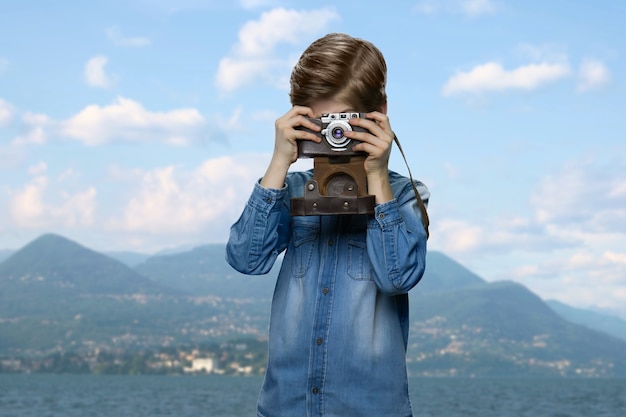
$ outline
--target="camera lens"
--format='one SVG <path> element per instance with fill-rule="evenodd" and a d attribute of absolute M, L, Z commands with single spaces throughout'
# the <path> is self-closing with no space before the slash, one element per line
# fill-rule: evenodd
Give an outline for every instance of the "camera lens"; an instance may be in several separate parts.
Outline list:
<path fill-rule="evenodd" d="M 345 136 L 345 133 L 352 130 L 352 129 L 348 122 L 344 121 L 336 120 L 329 123 L 326 128 L 322 130 L 322 134 L 325 138 L 327 143 L 331 146 L 333 150 L 339 151 L 343 151 L 346 145 L 352 141 L 349 138 Z"/>

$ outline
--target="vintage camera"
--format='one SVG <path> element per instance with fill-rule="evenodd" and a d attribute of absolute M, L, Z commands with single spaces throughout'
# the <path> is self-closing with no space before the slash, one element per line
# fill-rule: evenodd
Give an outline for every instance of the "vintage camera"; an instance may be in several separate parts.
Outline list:
<path fill-rule="evenodd" d="M 356 131 L 367 132 L 367 130 L 359 127 L 350 125 L 349 119 L 358 117 L 365 118 L 365 113 L 350 112 L 324 114 L 318 119 L 309 119 L 321 127 L 321 132 L 315 132 L 303 127 L 296 127 L 300 130 L 305 130 L 315 134 L 322 139 L 320 143 L 307 140 L 298 140 L 298 158 L 314 158 L 314 171 L 313 178 L 306 182 L 303 198 L 291 198 L 291 214 L 295 216 L 306 215 L 370 214 L 374 214 L 375 196 L 367 195 L 367 181 L 364 164 L 367 153 L 353 151 L 353 146 L 361 142 L 345 137 L 345 131 Z"/>
<path fill-rule="evenodd" d="M 319 133 L 303 127 L 297 127 L 298 130 L 304 130 L 315 134 L 323 140 L 319 143 L 306 140 L 298 141 L 298 157 L 304 157 L 328 156 L 331 157 L 342 155 L 366 155 L 365 153 L 352 151 L 353 146 L 359 142 L 346 137 L 345 131 L 368 131 L 364 129 L 356 126 L 352 127 L 349 123 L 349 119 L 356 118 L 364 118 L 366 114 L 362 113 L 351 112 L 349 113 L 335 113 L 323 114 L 320 119 L 312 118 L 308 119 L 322 128 Z"/>

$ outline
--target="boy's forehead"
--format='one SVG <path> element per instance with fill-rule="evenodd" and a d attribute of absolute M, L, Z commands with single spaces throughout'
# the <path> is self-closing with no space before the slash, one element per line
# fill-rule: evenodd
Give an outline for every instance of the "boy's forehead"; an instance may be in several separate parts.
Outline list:
<path fill-rule="evenodd" d="M 310 106 L 314 113 L 316 117 L 320 117 L 322 114 L 329 113 L 344 113 L 346 112 L 357 111 L 348 104 L 340 101 L 332 100 L 320 100 L 313 102 Z"/>

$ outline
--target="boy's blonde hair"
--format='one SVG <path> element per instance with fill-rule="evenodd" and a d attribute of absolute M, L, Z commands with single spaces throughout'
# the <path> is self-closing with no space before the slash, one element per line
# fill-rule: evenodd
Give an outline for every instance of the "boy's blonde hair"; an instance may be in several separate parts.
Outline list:
<path fill-rule="evenodd" d="M 344 34 L 336 33 L 331 33 L 315 41 L 304 51 L 292 72 L 290 82 L 290 97 L 292 105 L 310 106 L 314 101 L 331 99 L 343 102 L 352 106 L 351 110 L 365 112 L 380 110 L 387 100 L 386 91 L 386 83 L 387 69 L 385 60 L 381 52 L 370 42 Z"/>

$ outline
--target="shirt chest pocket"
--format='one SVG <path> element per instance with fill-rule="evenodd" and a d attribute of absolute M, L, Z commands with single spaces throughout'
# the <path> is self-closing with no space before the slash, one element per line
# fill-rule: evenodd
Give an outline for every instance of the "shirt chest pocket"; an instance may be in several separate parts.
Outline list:
<path fill-rule="evenodd" d="M 348 254 L 347 263 L 348 274 L 353 280 L 362 281 L 373 281 L 373 270 L 367 253 L 366 238 L 366 232 L 355 232 L 349 234 L 348 241 Z"/>
<path fill-rule="evenodd" d="M 296 278 L 303 278 L 309 268 L 310 267 L 320 230 L 319 218 L 315 216 L 297 216 L 292 218 L 293 225 L 292 238 L 292 250 L 293 276 Z"/>

